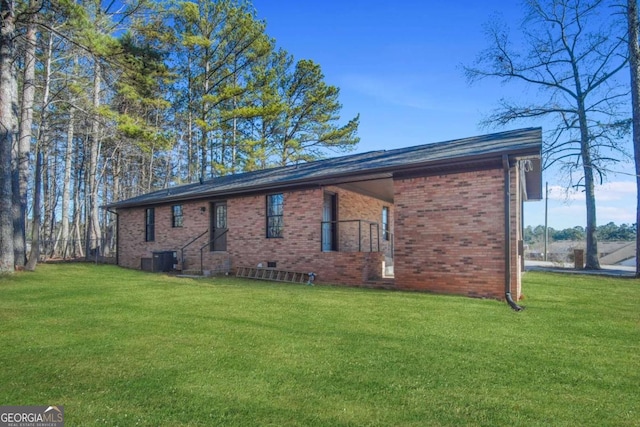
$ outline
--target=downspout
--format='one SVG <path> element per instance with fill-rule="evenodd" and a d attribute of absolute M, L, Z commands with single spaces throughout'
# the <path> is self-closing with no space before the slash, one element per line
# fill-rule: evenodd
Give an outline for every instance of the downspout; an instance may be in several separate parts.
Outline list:
<path fill-rule="evenodd" d="M 119 244 L 120 240 L 119 235 L 119 230 L 120 226 L 119 219 L 119 215 L 117 211 L 113 211 L 109 209 L 106 209 L 108 212 L 114 214 L 116 217 L 116 265 L 119 266 Z"/>
<path fill-rule="evenodd" d="M 502 158 L 504 173 L 504 210 L 505 218 L 504 222 L 505 232 L 505 298 L 510 307 L 516 311 L 520 311 L 524 308 L 520 306 L 513 300 L 511 293 L 511 279 L 512 275 L 511 250 L 511 228 L 510 224 L 511 214 L 510 204 L 511 200 L 510 187 L 510 174 L 509 157 L 505 153 Z"/>

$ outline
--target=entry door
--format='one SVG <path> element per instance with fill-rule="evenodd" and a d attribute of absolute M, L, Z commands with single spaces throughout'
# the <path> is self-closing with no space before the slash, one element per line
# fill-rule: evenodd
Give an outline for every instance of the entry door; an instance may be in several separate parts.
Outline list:
<path fill-rule="evenodd" d="M 227 206 L 226 201 L 212 203 L 212 227 L 211 225 L 212 232 L 211 234 L 212 242 L 210 246 L 212 251 L 227 251 Z"/>
<path fill-rule="evenodd" d="M 323 215 L 322 232 L 322 251 L 335 251 L 338 249 L 337 234 L 337 195 L 333 193 L 325 193 L 324 196 Z"/>

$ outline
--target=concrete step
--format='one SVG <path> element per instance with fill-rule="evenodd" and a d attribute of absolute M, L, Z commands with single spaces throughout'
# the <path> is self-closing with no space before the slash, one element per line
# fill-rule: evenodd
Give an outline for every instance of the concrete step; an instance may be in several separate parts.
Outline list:
<path fill-rule="evenodd" d="M 395 289 L 395 282 L 394 278 L 388 277 L 372 280 L 368 280 L 364 285 L 364 287 L 379 289 Z"/>
<path fill-rule="evenodd" d="M 186 269 L 188 270 L 183 270 L 180 275 L 181 276 L 203 276 L 202 271 L 198 269 Z"/>

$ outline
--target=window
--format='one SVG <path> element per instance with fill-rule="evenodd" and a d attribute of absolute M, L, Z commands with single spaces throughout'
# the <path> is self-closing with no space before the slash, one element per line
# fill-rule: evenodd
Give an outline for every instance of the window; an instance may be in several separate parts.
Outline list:
<path fill-rule="evenodd" d="M 145 241 L 150 242 L 155 240 L 155 208 L 147 208 L 145 211 Z"/>
<path fill-rule="evenodd" d="M 267 195 L 267 212 L 266 216 L 267 220 L 267 238 L 278 238 L 283 237 L 283 204 L 284 198 L 282 193 L 278 194 Z"/>
<path fill-rule="evenodd" d="M 390 239 L 389 232 L 389 208 L 385 206 L 385 207 L 382 208 L 382 228 L 383 240 L 387 241 Z"/>
<path fill-rule="evenodd" d="M 211 229 L 213 232 L 211 236 L 210 250 L 214 252 L 219 251 L 227 251 L 227 234 L 228 230 L 227 217 L 227 201 L 217 201 L 212 203 Z"/>
<path fill-rule="evenodd" d="M 177 227 L 182 227 L 183 225 L 183 206 L 181 205 L 175 205 L 173 206 L 172 207 L 172 227 L 176 228 Z"/>
<path fill-rule="evenodd" d="M 217 203 L 215 207 L 215 227 L 213 228 L 220 229 L 227 229 L 227 208 L 226 203 Z"/>

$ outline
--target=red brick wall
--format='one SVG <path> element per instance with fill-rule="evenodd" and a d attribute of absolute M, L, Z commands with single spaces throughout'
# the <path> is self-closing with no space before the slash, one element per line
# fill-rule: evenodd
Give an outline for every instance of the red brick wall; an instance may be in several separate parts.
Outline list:
<path fill-rule="evenodd" d="M 238 266 L 266 266 L 269 261 L 276 262 L 277 269 L 318 273 L 317 282 L 354 285 L 362 284 L 365 279 L 379 278 L 381 274 L 382 254 L 335 252 L 321 252 L 321 227 L 324 190 L 338 194 L 338 216 L 339 220 L 358 219 L 381 223 L 382 206 L 389 204 L 373 198 L 335 187 L 296 191 L 284 192 L 284 232 L 282 238 L 266 238 L 266 194 L 227 199 L 228 228 L 226 253 L 203 251 L 203 270 L 215 270 L 228 263 L 232 269 Z M 155 206 L 155 242 L 145 242 L 145 218 L 144 209 L 123 209 L 119 211 L 120 227 L 119 250 L 120 265 L 131 268 L 140 268 L 141 258 L 151 256 L 153 251 L 178 249 L 209 228 L 210 205 L 208 201 L 183 204 L 184 216 L 184 226 L 180 228 L 171 228 L 171 205 Z M 186 269 L 200 269 L 200 247 L 208 242 L 208 233 L 185 251 Z M 341 240 L 358 239 L 351 232 L 357 228 L 345 227 L 341 232 Z M 365 252 L 369 250 L 369 237 L 363 239 Z M 368 235 L 369 228 L 363 224 L 362 233 Z"/>
<path fill-rule="evenodd" d="M 321 227 L 324 191 L 338 193 L 339 220 L 360 219 L 381 223 L 382 206 L 390 206 L 391 231 L 395 234 L 395 284 L 398 288 L 504 299 L 504 180 L 502 168 L 494 170 L 394 180 L 395 205 L 336 187 L 318 188 L 284 192 L 284 234 L 282 238 L 266 239 L 265 194 L 227 199 L 228 215 L 227 253 L 204 252 L 204 269 L 214 270 L 226 263 L 232 267 L 266 265 L 270 261 L 276 262 L 277 269 L 318 273 L 317 283 L 360 285 L 367 280 L 379 278 L 382 272 L 383 253 L 321 251 Z M 210 202 L 184 203 L 184 227 L 171 228 L 171 205 L 159 206 L 155 209 L 155 242 L 144 242 L 144 209 L 120 209 L 119 259 L 122 266 L 140 268 L 141 257 L 150 257 L 152 251 L 178 249 L 209 228 Z M 512 294 L 515 300 L 520 297 L 520 258 L 517 252 L 520 235 L 520 193 L 517 173 L 513 168 L 511 176 L 512 210 Z M 200 268 L 199 248 L 209 240 L 208 233 L 186 251 L 187 268 Z M 340 238 L 344 249 L 348 249 L 347 241 L 355 232 L 353 228 L 341 225 Z M 390 243 L 380 240 L 388 254 Z M 369 250 L 366 238 L 363 250 Z M 363 226 L 363 235 L 368 234 L 368 229 Z"/>
<path fill-rule="evenodd" d="M 323 193 L 320 188 L 308 190 L 284 193 L 283 221 L 284 227 L 282 238 L 266 238 L 265 195 L 228 199 L 228 224 L 229 230 L 227 234 L 228 250 L 232 257 L 233 266 L 255 266 L 262 263 L 265 268 L 270 260 L 276 263 L 277 268 L 298 271 L 311 271 L 314 260 L 320 252 L 320 224 L 322 216 Z"/>
<path fill-rule="evenodd" d="M 382 233 L 382 207 L 389 207 L 389 221 L 391 232 L 393 229 L 393 204 L 384 201 L 334 187 L 328 187 L 326 191 L 336 192 L 338 196 L 339 213 L 337 218 L 341 221 L 339 228 L 340 251 L 358 251 L 358 234 L 360 234 L 360 249 L 365 252 L 370 251 L 371 246 L 375 252 L 380 244 L 380 251 L 390 255 L 390 242 L 384 241 Z M 369 223 L 365 222 L 348 222 L 346 221 L 360 219 L 377 224 L 370 227 Z"/>
<path fill-rule="evenodd" d="M 265 195 L 232 199 L 228 201 L 229 228 L 228 237 L 228 250 L 231 255 L 233 266 L 254 266 L 261 264 L 266 267 L 269 261 L 275 262 L 278 269 L 318 273 L 318 283 L 330 283 L 355 285 L 363 283 L 363 269 L 375 258 L 380 264 L 380 273 L 374 268 L 368 267 L 365 275 L 375 279 L 381 275 L 381 257 L 349 252 L 321 252 L 321 228 L 324 190 L 338 194 L 338 220 L 359 219 L 380 222 L 383 202 L 375 199 L 335 187 L 329 187 L 284 193 L 284 232 L 282 238 L 266 238 Z M 341 239 L 357 239 L 356 235 L 341 230 Z M 363 225 L 363 234 L 368 231 Z M 355 232 L 350 226 L 347 230 Z"/>
<path fill-rule="evenodd" d="M 395 198 L 395 283 L 397 288 L 424 290 L 480 297 L 504 299 L 504 196 L 503 187 L 504 179 L 502 169 L 396 180 L 394 184 Z M 517 218 L 517 201 L 512 202 L 512 223 Z M 514 264 L 513 277 L 518 280 L 518 264 Z M 517 241 L 514 235 L 512 250 L 517 250 Z M 512 189 L 516 189 L 516 183 L 512 181 Z M 514 282 L 514 288 L 519 288 L 519 283 Z"/>
<path fill-rule="evenodd" d="M 208 202 L 195 202 L 193 203 L 183 204 L 183 227 L 172 228 L 172 216 L 171 205 L 155 206 L 155 238 L 153 242 L 145 242 L 145 208 L 118 210 L 119 224 L 118 249 L 119 265 L 130 268 L 141 268 L 141 258 L 151 257 L 153 251 L 161 251 L 178 250 L 207 229 L 209 225 Z M 198 248 L 207 242 L 207 236 L 203 236 L 198 242 L 192 245 L 188 251 L 195 254 Z"/>

